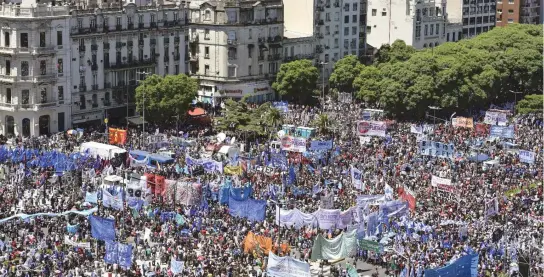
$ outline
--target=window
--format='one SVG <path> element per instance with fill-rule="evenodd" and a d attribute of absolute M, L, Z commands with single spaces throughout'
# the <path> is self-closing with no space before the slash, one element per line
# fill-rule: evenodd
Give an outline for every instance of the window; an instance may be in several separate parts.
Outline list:
<path fill-rule="evenodd" d="M 344 27 L 344 36 L 348 36 L 349 34 L 349 27 Z"/>
<path fill-rule="evenodd" d="M 46 45 L 46 36 L 45 32 L 40 32 L 39 39 L 40 39 L 39 43 L 39 47 L 45 47 Z"/>
<path fill-rule="evenodd" d="M 424 43 L 423 48 L 426 48 L 427 46 L 427 44 L 425 44 Z"/>
<path fill-rule="evenodd" d="M 435 34 L 438 35 L 439 35 L 439 24 L 437 23 L 435 27 Z"/>
<path fill-rule="evenodd" d="M 249 29 L 248 34 L 248 38 L 251 39 L 252 39 L 252 29 Z"/>
<path fill-rule="evenodd" d="M 59 73 L 63 73 L 63 59 L 58 59 L 57 64 L 57 72 Z"/>
<path fill-rule="evenodd" d="M 357 15 L 352 15 L 352 23 L 357 23 Z"/>
<path fill-rule="evenodd" d="M 116 20 L 116 24 L 117 26 L 121 26 L 122 25 L 122 21 L 121 17 L 117 17 Z"/>
<path fill-rule="evenodd" d="M 450 40 L 450 35 L 451 34 L 447 33 L 446 40 L 448 43 Z"/>
<path fill-rule="evenodd" d="M 150 23 L 155 23 L 155 14 L 151 14 L 150 17 Z"/>
<path fill-rule="evenodd" d="M 508 23 L 514 23 L 514 20 L 511 18 L 509 18 L 508 21 Z"/>
<path fill-rule="evenodd" d="M 356 35 L 357 33 L 357 27 L 355 26 L 353 27 L 352 28 L 352 35 Z"/>
<path fill-rule="evenodd" d="M 81 75 L 83 76 L 80 76 L 80 82 L 79 86 L 81 87 L 85 86 L 85 76 Z"/>
<path fill-rule="evenodd" d="M 9 32 L 4 32 L 4 45 L 5 47 L 9 47 L 10 45 L 10 36 Z"/>
<path fill-rule="evenodd" d="M 329 62 L 329 54 L 325 54 L 324 59 L 325 63 Z"/>
<path fill-rule="evenodd" d="M 92 28 L 96 28 L 96 19 L 90 19 L 90 27 Z"/>
<path fill-rule="evenodd" d="M 206 10 L 205 13 L 204 20 L 208 20 L 207 21 L 211 20 L 211 12 L 210 10 Z"/>
<path fill-rule="evenodd" d="M 383 16 L 387 16 L 387 12 L 386 11 L 382 11 L 381 15 Z"/>
<path fill-rule="evenodd" d="M 276 63 L 269 63 L 269 73 L 276 73 Z"/>
<path fill-rule="evenodd" d="M 40 91 L 40 103 L 47 103 L 48 101 L 47 93 L 47 89 L 42 87 Z"/>
<path fill-rule="evenodd" d="M 434 25 L 432 24 L 430 24 L 430 35 L 433 35 L 434 33 Z"/>
<path fill-rule="evenodd" d="M 325 21 L 331 21 L 330 13 L 326 13 L 325 19 L 327 20 Z"/>
<path fill-rule="evenodd" d="M 353 3 L 353 6 L 352 11 L 357 11 L 358 9 L 358 3 Z"/>
<path fill-rule="evenodd" d="M 434 16 L 434 12 L 433 8 L 429 8 L 428 12 L 430 17 Z"/>
<path fill-rule="evenodd" d="M 326 31 L 325 30 L 326 35 L 330 35 L 330 26 L 327 26 L 325 27 Z"/>
<path fill-rule="evenodd" d="M 347 14 L 344 18 L 344 23 L 347 23 L 345 24 L 349 23 L 349 17 Z"/>
<path fill-rule="evenodd" d="M 138 21 L 139 25 L 141 23 L 143 23 L 143 15 L 138 15 Z"/>
<path fill-rule="evenodd" d="M 12 94 L 11 89 L 12 88 L 6 88 L 6 97 L 5 102 L 7 103 L 11 103 Z"/>
<path fill-rule="evenodd" d="M 205 33 L 204 39 L 206 40 L 210 40 L 210 31 L 209 29 L 205 29 L 204 35 Z"/>
<path fill-rule="evenodd" d="M 509 9 L 508 12 L 509 14 L 513 14 L 514 12 L 514 10 L 513 9 Z"/>
<path fill-rule="evenodd" d="M 9 75 L 7 76 L 11 75 L 11 64 L 10 60 L 6 60 L 5 63 L 5 75 Z"/>
<path fill-rule="evenodd" d="M 236 77 L 236 67 L 232 66 L 229 66 L 228 69 L 228 76 L 229 78 L 233 78 Z"/>
<path fill-rule="evenodd" d="M 425 25 L 424 28 L 424 36 L 427 36 L 428 34 L 428 25 Z"/>
<path fill-rule="evenodd" d="M 83 26 L 83 19 L 78 19 L 77 26 L 80 30 Z"/>
<path fill-rule="evenodd" d="M 86 100 L 85 95 L 80 95 L 80 102 L 79 100 L 80 109 L 85 109 L 86 107 Z"/>
<path fill-rule="evenodd" d="M 58 101 L 63 101 L 64 99 L 64 91 L 63 86 L 58 86 L 58 97 L 57 95 Z"/>
<path fill-rule="evenodd" d="M 252 67 L 250 64 L 248 67 L 248 75 L 251 76 L 252 74 Z"/>
<path fill-rule="evenodd" d="M 29 90 L 22 90 L 21 94 L 22 98 L 21 100 L 21 104 L 25 104 L 27 105 L 29 104 L 30 96 Z"/>
<path fill-rule="evenodd" d="M 348 39 L 344 39 L 344 48 L 347 49 L 348 49 L 349 45 L 349 40 Z"/>
<path fill-rule="evenodd" d="M 205 75 L 208 75 L 209 73 L 210 66 L 209 65 L 205 65 Z"/>
<path fill-rule="evenodd" d="M 349 10 L 349 5 L 350 4 L 346 3 L 344 5 L 344 11 L 348 12 Z"/>
<path fill-rule="evenodd" d="M 514 4 L 514 0 L 509 0 L 508 3 L 510 4 Z"/>
<path fill-rule="evenodd" d="M 339 48 L 339 41 L 336 37 L 336 39 L 334 39 L 334 48 Z"/>
<path fill-rule="evenodd" d="M 377 12 L 377 10 L 376 9 L 372 9 L 372 16 L 376 16 Z"/>
<path fill-rule="evenodd" d="M 21 76 L 29 76 L 29 66 L 28 61 L 22 61 L 21 64 Z"/>
<path fill-rule="evenodd" d="M 417 25 L 416 26 L 416 31 L 415 36 L 416 38 L 420 38 L 421 36 L 421 26 Z"/>
<path fill-rule="evenodd" d="M 259 64 L 259 75 L 262 75 L 263 73 L 263 64 Z"/>
<path fill-rule="evenodd" d="M 366 32 L 367 34 L 371 34 L 371 26 L 367 26 L 366 28 Z"/>
<path fill-rule="evenodd" d="M 24 48 L 28 48 L 29 43 L 28 38 L 28 33 L 21 33 L 20 36 L 20 46 Z"/>

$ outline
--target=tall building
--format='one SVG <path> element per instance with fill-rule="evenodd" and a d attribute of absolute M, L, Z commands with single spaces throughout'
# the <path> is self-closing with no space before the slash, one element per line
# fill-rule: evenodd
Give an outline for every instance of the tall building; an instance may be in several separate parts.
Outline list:
<path fill-rule="evenodd" d="M 446 28 L 447 22 L 445 14 L 446 6 L 446 1 L 423 0 L 417 1 L 395 0 L 388 1 L 372 1 L 368 2 L 367 26 L 366 31 L 367 41 L 368 45 L 374 48 L 378 48 L 385 44 L 391 44 L 396 40 L 401 40 L 417 49 L 430 48 L 437 46 L 446 41 Z"/>
<path fill-rule="evenodd" d="M 31 5 L 33 4 L 24 0 L 19 6 L 6 3 L 1 4 L 0 18 L 2 25 L 2 32 L 0 43 L 0 129 L 3 134 L 11 134 L 29 136 L 65 130 L 69 126 L 70 116 L 70 62 L 69 35 L 68 23 L 70 16 L 70 10 L 65 6 Z"/>
<path fill-rule="evenodd" d="M 497 26 L 505 26 L 509 24 L 515 23 L 530 24 L 541 24 L 542 20 L 542 0 L 506 0 L 497 2 L 497 6 L 496 10 L 497 16 Z"/>
<path fill-rule="evenodd" d="M 346 55 L 360 55 L 360 32 L 364 31 L 364 27 L 361 31 L 361 25 L 360 21 L 364 6 L 360 0 L 284 0 L 285 12 L 285 28 L 286 32 L 290 32 L 313 35 L 316 39 L 315 46 L 315 64 L 320 67 L 320 73 L 326 76 L 320 76 L 320 80 L 325 79 L 327 81 L 334 67 L 334 63 Z"/>
<path fill-rule="evenodd" d="M 178 3 L 164 1 L 142 5 L 132 2 L 125 2 L 118 6 L 104 3 L 93 8 L 93 3 L 80 7 L 75 7 L 70 20 L 72 64 L 70 75 L 72 86 L 66 91 L 72 94 L 73 103 L 72 112 L 72 120 L 75 125 L 100 124 L 106 117 L 112 122 L 135 115 L 135 89 L 146 73 L 163 75 L 185 73 L 185 43 L 186 9 Z"/>
<path fill-rule="evenodd" d="M 497 4 L 495 0 L 461 0 L 457 1 L 447 1 L 447 9 L 448 21 L 453 21 L 462 20 L 462 38 L 470 38 L 493 29 L 495 27 L 496 19 L 495 13 Z"/>
<path fill-rule="evenodd" d="M 270 86 L 270 82 L 278 70 L 281 63 L 283 50 L 282 46 L 283 32 L 283 6 L 281 0 L 244 1 L 191 1 L 189 8 L 190 27 L 188 31 L 189 43 L 188 50 L 190 75 L 198 79 L 200 83 L 198 94 L 198 100 L 218 106 L 225 98 L 240 99 L 246 95 L 249 102 L 261 102 L 274 99 L 274 94 Z"/>

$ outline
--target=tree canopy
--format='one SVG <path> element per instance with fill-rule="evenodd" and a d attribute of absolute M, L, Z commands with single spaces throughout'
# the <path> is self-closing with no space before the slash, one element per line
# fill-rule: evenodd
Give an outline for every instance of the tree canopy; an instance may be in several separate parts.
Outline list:
<path fill-rule="evenodd" d="M 314 66 L 310 60 L 296 60 L 291 62 L 282 64 L 276 76 L 276 80 L 272 83 L 272 88 L 281 95 L 283 99 L 287 99 L 304 103 L 312 102 L 313 92 L 316 86 L 319 75 L 318 69 Z"/>
<path fill-rule="evenodd" d="M 140 113 L 145 106 L 145 111 L 148 116 L 146 120 L 153 122 L 162 122 L 171 120 L 174 116 L 183 116 L 188 110 L 192 101 L 197 97 L 198 81 L 183 74 L 178 75 L 168 75 L 165 77 L 154 75 L 148 77 L 140 83 L 136 90 L 136 99 L 137 109 Z"/>
<path fill-rule="evenodd" d="M 272 107 L 270 102 L 265 103 L 254 109 L 250 109 L 244 97 L 241 101 L 235 101 L 230 99 L 225 102 L 225 108 L 222 116 L 218 118 L 217 129 L 231 134 L 237 134 L 242 133 L 246 138 L 270 135 L 282 122 L 282 115 L 276 108 Z"/>
<path fill-rule="evenodd" d="M 431 49 L 413 52 L 410 47 L 398 41 L 390 47 L 382 47 L 374 65 L 363 66 L 353 83 L 354 88 L 358 90 L 357 97 L 382 108 L 391 115 L 399 117 L 423 117 L 429 105 L 440 106 L 446 111 L 467 111 L 471 109 L 485 109 L 489 103 L 500 103 L 514 100 L 514 95 L 508 92 L 511 90 L 520 91 L 526 94 L 542 94 L 543 68 L 542 64 L 543 54 L 543 36 L 542 25 L 511 24 L 506 27 L 497 28 L 473 38 L 452 43 L 446 43 Z"/>
<path fill-rule="evenodd" d="M 336 62 L 334 66 L 334 69 L 329 79 L 330 86 L 337 89 L 340 92 L 353 92 L 353 83 L 355 79 L 360 73 L 364 67 L 359 61 L 357 56 L 353 55 L 348 55 Z"/>
<path fill-rule="evenodd" d="M 521 100 L 517 103 L 516 108 L 516 112 L 520 114 L 536 113 L 542 115 L 543 111 L 544 95 L 542 94 L 533 94 L 531 95 L 527 95 Z"/>

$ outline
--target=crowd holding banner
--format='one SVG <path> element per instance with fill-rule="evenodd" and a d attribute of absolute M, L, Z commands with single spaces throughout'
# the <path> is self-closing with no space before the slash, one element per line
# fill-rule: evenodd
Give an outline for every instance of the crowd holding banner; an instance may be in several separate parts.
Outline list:
<path fill-rule="evenodd" d="M 410 277 L 496 276 L 500 273 L 543 274 L 542 235 L 538 233 L 544 225 L 542 199 L 542 184 L 542 119 L 519 116 L 513 118 L 506 113 L 490 111 L 481 118 L 458 117 L 454 124 L 419 124 L 389 121 L 364 113 L 360 107 L 327 105 L 326 110 L 330 120 L 340 125 L 335 130 L 311 137 L 277 136 L 281 149 L 271 148 L 271 141 L 244 141 L 246 152 L 218 159 L 216 133 L 203 129 L 181 134 L 168 129 L 150 136 L 146 146 L 138 145 L 145 157 L 127 154 L 126 161 L 115 162 L 80 151 L 29 148 L 22 145 L 0 148 L 1 213 L 0 226 L 0 249 L 4 263 L 0 265 L 0 276 L 16 276 L 17 272 L 38 272 L 36 276 L 101 276 L 110 273 L 120 276 L 228 276 L 317 276 L 313 266 L 326 260 L 343 260 L 330 266 L 328 276 L 353 277 L 364 267 L 374 272 L 381 267 L 391 275 Z M 285 123 L 305 127 L 323 111 L 312 108 L 279 103 Z M 99 140 L 133 149 L 130 131 L 112 128 Z M 171 163 L 149 163 L 157 146 L 166 147 L 172 154 Z M 475 150 L 496 166 L 484 166 L 481 159 L 472 159 Z M 88 137 L 67 137 L 65 144 L 77 145 Z"/>

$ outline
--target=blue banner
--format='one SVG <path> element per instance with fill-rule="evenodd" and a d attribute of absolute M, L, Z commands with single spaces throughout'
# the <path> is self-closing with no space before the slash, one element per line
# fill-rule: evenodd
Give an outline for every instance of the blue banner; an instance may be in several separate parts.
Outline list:
<path fill-rule="evenodd" d="M 96 192 L 86 192 L 85 201 L 91 203 L 96 204 L 98 200 L 98 193 Z"/>
<path fill-rule="evenodd" d="M 286 102 L 272 102 L 272 106 L 277 109 L 284 113 L 287 113 L 289 111 L 288 107 L 288 103 Z"/>
<path fill-rule="evenodd" d="M 264 221 L 265 218 L 266 202 L 265 200 L 260 200 L 248 199 L 244 201 L 238 201 L 230 197 L 229 202 L 229 213 L 233 216 L 241 217 L 249 219 L 251 221 Z"/>
<path fill-rule="evenodd" d="M 478 267 L 479 256 L 477 255 L 466 255 L 458 259 L 443 267 L 435 269 L 426 269 L 424 276 L 427 277 L 477 277 L 478 273 L 477 267 Z"/>
<path fill-rule="evenodd" d="M 497 137 L 502 138 L 513 139 L 514 137 L 514 126 L 499 126 L 493 125 L 495 126 L 491 126 L 490 131 L 490 137 Z"/>
<path fill-rule="evenodd" d="M 221 204 L 228 204 L 229 200 L 229 196 L 236 200 L 241 201 L 249 199 L 252 196 L 253 190 L 251 185 L 248 185 L 241 188 L 235 188 L 224 186 L 220 189 L 219 198 L 220 205 Z"/>
<path fill-rule="evenodd" d="M 160 217 L 161 222 L 163 222 L 173 220 L 176 218 L 177 213 L 175 212 L 161 212 Z"/>
<path fill-rule="evenodd" d="M 73 225 L 69 225 L 71 224 L 67 223 L 67 232 L 74 234 L 77 233 L 77 232 L 79 228 L 79 224 Z"/>
<path fill-rule="evenodd" d="M 115 240 L 115 221 L 112 219 L 108 219 L 96 216 L 90 216 L 89 219 L 91 226 L 91 232 L 93 237 L 99 240 L 110 241 Z"/>
<path fill-rule="evenodd" d="M 176 261 L 176 260 L 172 258 L 171 260 L 170 267 L 171 272 L 175 275 L 176 274 L 181 274 L 184 268 L 184 261 Z"/>
<path fill-rule="evenodd" d="M 333 141 L 331 140 L 323 141 L 317 140 L 313 140 L 315 141 L 311 141 L 311 143 L 310 150 L 314 151 L 323 150 L 331 150 L 333 147 Z"/>
<path fill-rule="evenodd" d="M 455 150 L 454 144 L 447 144 L 439 142 L 431 141 L 421 141 L 419 144 L 419 151 L 421 155 L 446 158 L 454 158 L 454 154 Z"/>
<path fill-rule="evenodd" d="M 106 253 L 104 257 L 104 261 L 109 264 L 118 264 L 124 268 L 130 268 L 132 264 L 132 245 L 124 244 L 110 241 L 106 241 Z"/>
<path fill-rule="evenodd" d="M 123 210 L 124 206 L 123 202 L 124 203 L 121 192 L 116 195 L 113 195 L 105 189 L 102 192 L 102 198 L 103 204 L 105 207 L 109 207 L 116 210 Z"/>
<path fill-rule="evenodd" d="M 526 163 L 533 164 L 535 161 L 535 156 L 536 156 L 535 152 L 533 152 L 525 150 L 519 150 L 519 153 L 518 153 L 520 161 Z"/>

